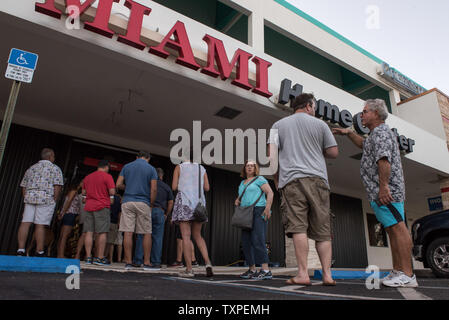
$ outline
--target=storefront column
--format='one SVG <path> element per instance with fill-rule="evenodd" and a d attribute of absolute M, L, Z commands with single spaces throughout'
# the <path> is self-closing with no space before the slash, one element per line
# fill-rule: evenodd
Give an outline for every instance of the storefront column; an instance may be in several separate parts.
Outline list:
<path fill-rule="evenodd" d="M 393 116 L 394 115 L 398 115 L 398 108 L 397 104 L 401 102 L 400 93 L 398 90 L 394 89 L 393 89 L 389 91 L 390 104 L 391 106 Z"/>
<path fill-rule="evenodd" d="M 440 182 L 440 184 L 442 197 L 443 209 L 445 210 L 449 209 L 449 179 L 445 179 Z"/>
<path fill-rule="evenodd" d="M 287 268 L 292 268 L 297 267 L 297 263 L 293 241 L 294 240 L 287 237 L 285 237 L 286 253 L 286 258 L 285 262 Z M 315 248 L 315 241 L 309 239 L 309 247 L 308 264 L 308 268 L 310 269 L 321 268 L 321 266 L 319 258 L 317 252 Z"/>

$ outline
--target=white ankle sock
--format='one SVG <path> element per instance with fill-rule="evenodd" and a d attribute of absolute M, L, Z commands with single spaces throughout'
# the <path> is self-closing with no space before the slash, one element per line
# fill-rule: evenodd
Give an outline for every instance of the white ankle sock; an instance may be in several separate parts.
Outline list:
<path fill-rule="evenodd" d="M 25 249 L 18 249 L 17 252 L 20 252 L 25 253 Z"/>

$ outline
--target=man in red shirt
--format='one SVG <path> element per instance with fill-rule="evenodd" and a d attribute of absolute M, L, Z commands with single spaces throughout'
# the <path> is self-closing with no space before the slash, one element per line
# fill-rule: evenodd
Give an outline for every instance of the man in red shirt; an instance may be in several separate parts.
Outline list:
<path fill-rule="evenodd" d="M 83 230 L 86 233 L 85 238 L 86 263 L 90 264 L 105 265 L 111 264 L 105 257 L 104 252 L 108 233 L 110 226 L 110 207 L 115 191 L 115 185 L 112 176 L 108 174 L 109 168 L 109 162 L 106 160 L 101 160 L 98 165 L 98 169 L 84 178 L 83 185 L 83 195 L 86 195 L 85 212 L 85 218 Z M 97 233 L 96 244 L 97 257 L 93 258 L 91 253 L 93 241 L 93 232 Z"/>

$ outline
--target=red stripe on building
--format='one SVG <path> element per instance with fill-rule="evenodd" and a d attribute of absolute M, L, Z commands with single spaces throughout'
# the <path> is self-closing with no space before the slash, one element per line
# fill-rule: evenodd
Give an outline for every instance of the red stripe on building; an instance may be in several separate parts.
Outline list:
<path fill-rule="evenodd" d="M 441 189 L 441 193 L 445 193 L 449 192 L 449 187 L 445 188 L 443 188 Z"/>

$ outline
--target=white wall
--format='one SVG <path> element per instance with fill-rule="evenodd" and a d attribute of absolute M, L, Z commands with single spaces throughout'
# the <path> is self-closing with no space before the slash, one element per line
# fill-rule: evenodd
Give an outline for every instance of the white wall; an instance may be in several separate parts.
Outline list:
<path fill-rule="evenodd" d="M 406 121 L 411 123 L 423 129 L 444 140 L 446 139 L 446 136 L 439 106 L 437 94 L 434 90 L 418 98 L 402 104 L 397 107 L 398 116 Z"/>

